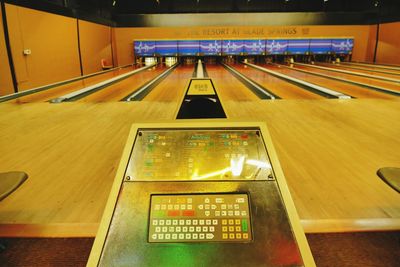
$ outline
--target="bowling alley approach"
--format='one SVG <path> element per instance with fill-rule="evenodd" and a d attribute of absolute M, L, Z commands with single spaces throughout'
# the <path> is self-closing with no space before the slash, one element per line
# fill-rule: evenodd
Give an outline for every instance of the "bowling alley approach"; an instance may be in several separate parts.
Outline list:
<path fill-rule="evenodd" d="M 1 0 L 0 14 L 0 266 L 266 266 L 270 267 L 399 266 L 400 251 L 400 3 L 396 0 L 343 1 L 339 0 L 189 0 L 92 0 L 21 1 Z"/>

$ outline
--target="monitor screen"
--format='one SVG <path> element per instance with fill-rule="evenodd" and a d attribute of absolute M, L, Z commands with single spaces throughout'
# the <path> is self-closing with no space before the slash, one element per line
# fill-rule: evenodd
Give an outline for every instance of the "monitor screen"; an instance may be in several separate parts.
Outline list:
<path fill-rule="evenodd" d="M 311 39 L 310 42 L 310 53 L 319 54 L 327 54 L 331 52 L 331 39 Z"/>
<path fill-rule="evenodd" d="M 181 40 L 183 41 L 178 41 L 178 51 L 179 55 L 188 56 L 194 56 L 198 55 L 199 51 L 199 41 L 197 40 Z"/>
<path fill-rule="evenodd" d="M 178 48 L 177 41 L 156 41 L 156 54 L 162 56 L 176 56 L 178 53 Z"/>
<path fill-rule="evenodd" d="M 157 52 L 156 51 L 155 41 L 135 41 L 134 44 L 134 51 L 136 56 L 155 56 L 153 55 Z"/>
<path fill-rule="evenodd" d="M 307 54 L 309 53 L 310 41 L 309 39 L 294 39 L 288 41 L 288 53 L 293 54 Z"/>
<path fill-rule="evenodd" d="M 354 40 L 352 39 L 332 39 L 332 52 L 336 53 L 345 54 L 351 54 L 354 44 Z"/>
<path fill-rule="evenodd" d="M 225 55 L 239 55 L 243 53 L 244 45 L 244 41 L 242 40 L 223 40 L 222 43 L 222 53 Z"/>
<path fill-rule="evenodd" d="M 288 40 L 285 40 L 277 39 L 275 40 L 267 40 L 266 43 L 266 50 L 267 54 L 286 54 L 288 46 Z"/>
<path fill-rule="evenodd" d="M 221 55 L 222 45 L 222 44 L 221 40 L 201 40 L 200 43 L 200 53 L 203 55 Z"/>
<path fill-rule="evenodd" d="M 265 40 L 244 40 L 244 53 L 251 55 L 261 55 L 265 54 Z"/>

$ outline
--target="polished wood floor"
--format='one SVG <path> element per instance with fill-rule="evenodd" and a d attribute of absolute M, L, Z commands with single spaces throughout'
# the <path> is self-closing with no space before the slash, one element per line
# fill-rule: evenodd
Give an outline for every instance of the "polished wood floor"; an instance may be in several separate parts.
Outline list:
<path fill-rule="evenodd" d="M 386 166 L 400 166 L 400 99 L 353 99 L 349 100 L 313 99 L 259 100 L 246 88 L 232 78 L 224 68 L 212 67 L 207 70 L 213 80 L 229 120 L 236 121 L 263 121 L 267 123 L 294 201 L 306 232 L 317 232 L 400 229 L 400 195 L 391 189 L 376 176 L 377 169 Z M 0 171 L 23 170 L 30 176 L 26 183 L 14 193 L 0 203 L 0 236 L 94 236 L 96 232 L 131 124 L 138 122 L 164 122 L 173 121 L 193 69 L 185 66 L 177 68 L 141 102 L 107 102 L 97 103 L 81 102 L 53 104 L 43 102 L 21 104 L 0 103 Z M 250 77 L 255 79 L 263 76 L 262 71 Z"/>

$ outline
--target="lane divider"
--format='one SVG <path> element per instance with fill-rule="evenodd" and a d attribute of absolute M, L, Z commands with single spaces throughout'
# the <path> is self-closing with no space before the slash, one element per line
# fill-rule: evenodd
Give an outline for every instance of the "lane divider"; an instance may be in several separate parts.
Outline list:
<path fill-rule="evenodd" d="M 311 83 L 286 75 L 273 71 L 267 69 L 250 63 L 243 63 L 254 68 L 268 73 L 285 80 L 290 81 L 294 83 L 305 87 L 316 93 L 329 98 L 349 99 L 353 98 L 351 96 L 332 90 L 328 88 L 324 87 Z"/>
<path fill-rule="evenodd" d="M 147 83 L 132 93 L 120 100 L 121 101 L 128 101 L 126 102 L 133 101 L 139 101 L 143 99 L 150 91 L 164 79 L 179 65 L 179 63 L 175 63 L 175 64 Z"/>
<path fill-rule="evenodd" d="M 205 78 L 204 75 L 204 71 L 202 62 L 199 58 L 196 71 L 196 78 Z"/>
<path fill-rule="evenodd" d="M 368 78 L 381 80 L 393 82 L 398 83 L 400 83 L 400 79 L 396 79 L 387 77 L 371 75 L 362 73 L 344 70 L 335 69 L 327 67 L 317 66 L 316 65 L 300 63 L 294 62 L 294 65 L 297 65 L 309 67 L 320 69 L 330 71 L 347 74 L 364 77 Z"/>
<path fill-rule="evenodd" d="M 258 84 L 232 67 L 224 63 L 220 63 L 229 71 L 254 93 L 259 97 L 262 99 L 280 99 L 280 97 L 274 94 L 264 87 Z"/>
<path fill-rule="evenodd" d="M 157 64 L 151 64 L 153 65 L 146 66 L 132 71 L 115 77 L 96 84 L 92 85 L 62 96 L 57 98 L 53 99 L 50 100 L 51 103 L 57 103 L 73 101 L 80 99 L 101 89 L 102 89 L 127 78 L 137 73 L 155 66 Z"/>
<path fill-rule="evenodd" d="M 273 64 L 275 65 L 290 69 L 296 71 L 316 76 L 322 77 L 347 83 L 354 85 L 356 85 L 380 92 L 397 96 L 400 96 L 400 91 L 397 91 L 381 87 L 368 84 L 349 80 L 342 78 L 336 77 L 314 72 L 296 68 L 292 68 L 288 66 L 283 65 Z"/>
<path fill-rule="evenodd" d="M 116 70 L 121 69 L 128 67 L 133 66 L 133 64 L 129 64 L 127 65 L 121 66 L 102 71 L 82 76 L 77 77 L 70 79 L 54 83 L 43 86 L 38 87 L 23 91 L 0 97 L 0 102 L 3 102 L 18 98 L 24 96 L 50 89 L 63 85 L 77 81 L 95 76 L 106 73 Z"/>

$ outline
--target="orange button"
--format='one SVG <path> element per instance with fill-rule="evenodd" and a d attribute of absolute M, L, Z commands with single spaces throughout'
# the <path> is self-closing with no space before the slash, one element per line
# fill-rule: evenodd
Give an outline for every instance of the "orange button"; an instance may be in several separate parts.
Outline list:
<path fill-rule="evenodd" d="M 183 212 L 182 210 L 182 215 L 185 216 L 194 216 L 195 215 L 195 211 L 193 210 L 184 210 Z"/>
<path fill-rule="evenodd" d="M 180 211 L 178 210 L 169 210 L 168 212 L 168 216 L 179 216 Z"/>

